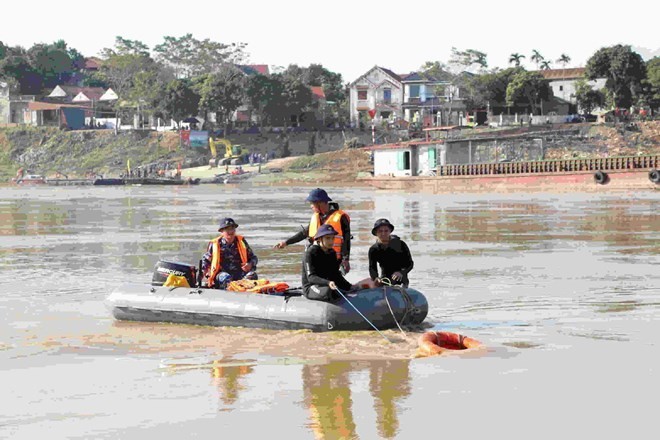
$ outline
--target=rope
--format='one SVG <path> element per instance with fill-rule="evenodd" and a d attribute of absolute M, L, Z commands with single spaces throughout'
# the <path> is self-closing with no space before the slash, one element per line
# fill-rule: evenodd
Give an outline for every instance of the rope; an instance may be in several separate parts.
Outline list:
<path fill-rule="evenodd" d="M 375 329 L 385 340 L 391 343 L 392 341 L 389 340 L 383 333 L 379 331 L 377 327 L 358 310 L 348 299 L 337 286 L 336 290 L 358 313 L 361 317 Z"/>
<path fill-rule="evenodd" d="M 405 320 L 408 315 L 414 308 L 414 303 L 412 299 L 405 290 L 402 286 L 397 285 L 393 285 L 390 279 L 385 277 L 381 279 L 381 283 L 394 289 L 398 290 L 401 294 L 405 304 L 405 311 L 403 316 L 401 319 L 401 325 L 405 325 Z M 388 288 L 384 287 L 384 295 L 389 308 L 392 315 L 397 326 L 401 332 L 405 335 L 405 333 L 402 329 L 394 314 L 389 302 L 387 295 L 387 289 Z"/>
<path fill-rule="evenodd" d="M 405 336 L 406 334 L 401 327 L 398 321 L 397 320 L 389 301 L 387 294 L 387 287 L 385 286 L 383 287 L 384 297 L 385 299 L 391 314 L 393 318 L 395 323 L 403 335 Z M 382 283 L 387 285 L 392 286 L 392 284 L 390 280 L 386 278 L 383 279 L 388 281 L 386 282 L 388 283 Z"/>

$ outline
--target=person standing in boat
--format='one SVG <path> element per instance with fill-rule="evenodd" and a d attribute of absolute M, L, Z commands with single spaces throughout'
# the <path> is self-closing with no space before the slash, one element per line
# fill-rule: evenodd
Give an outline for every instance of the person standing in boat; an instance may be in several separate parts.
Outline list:
<path fill-rule="evenodd" d="M 334 249 L 335 238 L 338 233 L 330 224 L 324 224 L 319 227 L 313 238 L 315 243 L 306 250 L 303 262 L 302 275 L 303 294 L 309 299 L 324 301 L 331 301 L 339 297 L 337 289 L 344 291 L 354 290 L 358 288 L 345 279 L 340 271 L 340 262 L 336 257 L 336 253 Z"/>
<path fill-rule="evenodd" d="M 376 221 L 372 230 L 372 235 L 376 236 L 377 240 L 375 244 L 371 246 L 368 253 L 370 278 L 376 286 L 382 285 L 382 278 L 388 278 L 394 284 L 400 284 L 407 288 L 409 284 L 408 273 L 413 269 L 414 263 L 410 251 L 406 243 L 397 236 L 392 234 L 394 227 L 387 219 L 381 218 Z M 380 278 L 378 275 L 378 266 L 380 266 L 381 272 Z"/>
<path fill-rule="evenodd" d="M 318 188 L 311 191 L 305 201 L 310 202 L 313 213 L 309 225 L 290 238 L 275 245 L 275 249 L 281 249 L 289 245 L 294 244 L 307 239 L 311 242 L 319 229 L 321 225 L 328 224 L 337 232 L 333 246 L 335 253 L 337 259 L 340 263 L 341 270 L 344 275 L 350 271 L 350 254 L 351 242 L 350 219 L 349 215 L 339 208 L 338 203 L 332 201 L 325 190 Z"/>
<path fill-rule="evenodd" d="M 239 225 L 231 218 L 222 218 L 218 231 L 222 234 L 210 242 L 206 252 L 202 258 L 202 272 L 205 276 L 207 287 L 223 289 L 229 282 L 242 279 L 256 280 L 258 277 L 256 271 L 258 260 L 243 236 L 236 234 L 236 229 Z"/>

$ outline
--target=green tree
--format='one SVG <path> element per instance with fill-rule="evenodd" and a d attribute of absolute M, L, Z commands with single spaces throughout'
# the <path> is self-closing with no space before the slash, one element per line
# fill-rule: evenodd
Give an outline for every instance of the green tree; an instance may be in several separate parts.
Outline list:
<path fill-rule="evenodd" d="M 464 95 L 466 98 L 466 105 L 470 108 L 490 106 L 503 106 L 506 104 L 507 90 L 509 84 L 518 73 L 526 71 L 521 67 L 513 67 L 504 70 L 491 72 L 481 75 L 476 75 L 469 78 L 466 83 L 464 89 Z"/>
<path fill-rule="evenodd" d="M 300 79 L 283 74 L 281 75 L 277 75 L 283 84 L 283 91 L 282 95 L 284 99 L 284 114 L 282 114 L 283 122 L 288 125 L 289 121 L 289 118 L 293 116 L 297 120 L 302 113 L 312 105 L 312 93 L 309 87 L 303 83 Z"/>
<path fill-rule="evenodd" d="M 441 62 L 437 61 L 426 61 L 420 68 L 420 75 L 428 79 L 433 78 L 440 81 L 445 81 L 450 82 L 454 80 L 455 76 L 449 71 L 449 67 L 445 64 Z"/>
<path fill-rule="evenodd" d="M 244 91 L 246 83 L 245 74 L 239 69 L 233 66 L 227 66 L 214 73 L 210 73 L 202 76 L 196 79 L 195 90 L 200 96 L 199 106 L 202 110 L 216 113 L 217 119 L 226 129 L 231 123 L 231 117 L 233 114 L 244 101 L 246 97 Z"/>
<path fill-rule="evenodd" d="M 606 87 L 611 93 L 617 107 L 626 108 L 631 106 L 639 96 L 642 90 L 642 81 L 646 79 L 646 67 L 640 55 L 631 50 L 631 46 L 618 45 L 610 47 L 601 48 L 588 60 L 585 70 L 585 76 L 589 79 L 606 78 Z"/>
<path fill-rule="evenodd" d="M 514 64 L 515 67 L 520 67 L 521 61 L 526 56 L 518 53 L 512 53 L 509 59 L 509 64 Z"/>
<path fill-rule="evenodd" d="M 152 72 L 159 68 L 149 54 L 147 46 L 143 42 L 132 40 L 128 40 L 118 36 L 116 40 L 114 48 L 104 48 L 101 52 L 105 58 L 99 70 L 98 79 L 109 85 L 119 95 L 120 99 L 127 99 L 131 94 L 131 90 L 135 79 L 139 73 L 147 71 Z"/>
<path fill-rule="evenodd" d="M 150 58 L 149 47 L 144 43 L 138 40 L 134 40 L 126 39 L 120 36 L 116 36 L 114 48 L 106 48 L 102 49 L 101 54 L 104 58 L 108 58 L 114 55 L 132 55 L 146 57 Z"/>
<path fill-rule="evenodd" d="M 575 85 L 576 89 L 575 95 L 578 106 L 582 110 L 587 114 L 591 114 L 593 110 L 604 105 L 605 101 L 605 97 L 602 92 L 593 89 L 588 83 L 586 79 L 582 78 L 577 80 Z"/>
<path fill-rule="evenodd" d="M 518 71 L 513 77 L 507 87 L 506 96 L 507 105 L 511 106 L 521 102 L 526 102 L 529 106 L 532 112 L 535 113 L 536 108 L 540 106 L 540 114 L 543 114 L 542 101 L 549 100 L 552 96 L 552 91 L 547 81 L 537 72 Z"/>
<path fill-rule="evenodd" d="M 174 79 L 169 82 L 161 89 L 158 100 L 159 104 L 158 109 L 160 115 L 164 117 L 180 121 L 189 116 L 196 115 L 198 111 L 200 98 L 198 94 L 193 90 L 192 81 L 185 79 Z"/>
<path fill-rule="evenodd" d="M 483 70 L 488 67 L 487 56 L 484 52 L 472 49 L 468 49 L 464 51 L 460 51 L 454 47 L 452 47 L 449 64 L 459 67 L 462 70 L 469 70 L 471 67 L 476 65 L 479 70 Z"/>
<path fill-rule="evenodd" d="M 133 78 L 131 87 L 126 96 L 126 99 L 133 103 L 137 107 L 139 119 L 143 120 L 145 116 L 152 116 L 157 112 L 159 93 L 162 85 L 158 77 L 158 72 L 154 69 L 137 72 Z"/>
<path fill-rule="evenodd" d="M 7 56 L 9 49 L 7 46 L 6 47 L 2 41 L 0 41 L 0 61 L 1 61 Z"/>
<path fill-rule="evenodd" d="M 551 68 L 550 62 L 547 60 L 545 60 L 540 63 L 540 69 L 543 70 L 550 70 Z"/>
<path fill-rule="evenodd" d="M 284 86 L 279 75 L 272 76 L 258 75 L 253 75 L 248 78 L 246 92 L 249 102 L 257 113 L 262 124 L 267 121 L 271 123 L 277 120 L 278 116 L 282 114 L 286 111 L 285 101 L 283 96 Z"/>
<path fill-rule="evenodd" d="M 539 51 L 534 49 L 530 58 L 532 62 L 536 63 L 538 71 L 539 69 L 540 71 L 540 66 L 543 61 L 545 60 L 543 56 L 541 55 Z"/>
<path fill-rule="evenodd" d="M 61 40 L 52 45 L 42 44 L 36 44 L 28 50 L 28 57 L 33 69 L 41 78 L 41 87 L 51 89 L 57 85 L 67 81 L 73 73 L 74 69 L 72 60 L 67 51 L 66 43 Z"/>
<path fill-rule="evenodd" d="M 167 65 L 171 66 L 174 70 L 174 74 L 176 78 L 190 78 L 193 64 L 193 49 L 196 45 L 196 41 L 190 32 L 179 38 L 169 36 L 164 36 L 164 42 L 154 47 L 154 51 L 157 59 Z"/>
<path fill-rule="evenodd" d="M 646 63 L 646 79 L 643 83 L 645 100 L 647 104 L 653 109 L 657 111 L 660 106 L 660 57 L 655 57 Z"/>
<path fill-rule="evenodd" d="M 190 78 L 208 73 L 214 72 L 226 65 L 242 63 L 248 58 L 245 52 L 246 43 L 235 43 L 227 44 L 211 41 L 210 39 L 198 40 L 190 33 L 180 37 L 164 36 L 164 42 L 154 47 L 157 59 L 167 65 L 172 67 L 177 78 Z"/>
<path fill-rule="evenodd" d="M 42 92 L 42 77 L 35 71 L 30 62 L 29 56 L 24 48 L 17 46 L 15 47 L 5 47 L 6 52 L 4 58 L 0 60 L 0 76 L 6 79 L 10 79 L 18 85 L 19 92 L 23 94 L 38 94 Z"/>
<path fill-rule="evenodd" d="M 567 64 L 571 61 L 571 58 L 566 54 L 562 53 L 560 57 L 556 60 L 556 62 L 562 64 L 563 68 L 565 69 Z"/>

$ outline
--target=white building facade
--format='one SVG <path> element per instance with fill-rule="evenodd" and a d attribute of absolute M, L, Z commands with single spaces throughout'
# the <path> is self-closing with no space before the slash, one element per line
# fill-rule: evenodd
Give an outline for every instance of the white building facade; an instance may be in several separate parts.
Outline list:
<path fill-rule="evenodd" d="M 357 126 L 361 123 L 367 124 L 372 120 L 369 111 L 373 113 L 374 121 L 378 123 L 385 121 L 393 122 L 403 117 L 402 105 L 403 101 L 403 87 L 400 76 L 388 69 L 377 66 L 374 67 L 354 81 L 349 86 L 350 115 L 351 123 Z"/>

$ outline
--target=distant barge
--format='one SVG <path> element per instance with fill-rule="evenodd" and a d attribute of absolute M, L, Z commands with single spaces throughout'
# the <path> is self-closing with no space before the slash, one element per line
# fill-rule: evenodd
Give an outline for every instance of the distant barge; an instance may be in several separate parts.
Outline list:
<path fill-rule="evenodd" d="M 644 156 L 616 157 L 588 159 L 572 159 L 451 165 L 438 165 L 430 176 L 376 176 L 359 179 L 379 189 L 432 192 L 433 193 L 478 192 L 550 191 L 555 192 L 578 191 L 582 190 L 589 191 L 660 189 L 660 155 L 648 155 Z"/>

